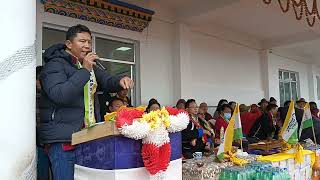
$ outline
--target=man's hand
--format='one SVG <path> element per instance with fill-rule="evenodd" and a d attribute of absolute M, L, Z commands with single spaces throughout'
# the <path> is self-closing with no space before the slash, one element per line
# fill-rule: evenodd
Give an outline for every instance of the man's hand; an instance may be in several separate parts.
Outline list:
<path fill-rule="evenodd" d="M 97 58 L 98 59 L 100 58 L 94 53 L 91 52 L 87 54 L 83 60 L 82 66 L 89 71 L 91 71 L 93 67 L 93 65 L 96 63 L 94 62 Z"/>
<path fill-rule="evenodd" d="M 128 77 L 123 77 L 120 81 L 120 86 L 124 89 L 132 89 L 134 85 L 134 81 Z"/>

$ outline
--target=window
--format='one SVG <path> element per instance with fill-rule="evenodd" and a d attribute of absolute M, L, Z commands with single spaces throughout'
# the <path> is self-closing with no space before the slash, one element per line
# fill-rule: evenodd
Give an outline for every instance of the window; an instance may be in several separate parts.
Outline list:
<path fill-rule="evenodd" d="M 279 70 L 279 81 L 280 97 L 280 101 L 281 105 L 283 105 L 285 101 L 294 100 L 298 100 L 299 96 L 300 96 L 299 85 L 299 77 L 297 72 L 293 72 L 284 70 Z"/>
<path fill-rule="evenodd" d="M 317 99 L 320 100 L 320 76 L 316 76 L 317 84 Z"/>
<path fill-rule="evenodd" d="M 92 34 L 92 42 L 93 52 L 96 52 L 100 59 L 101 64 L 105 67 L 107 72 L 112 75 L 125 75 L 131 78 L 136 82 L 136 57 L 135 52 L 137 47 L 135 43 L 131 41 L 124 40 L 107 37 L 93 33 Z M 57 28 L 53 28 L 43 27 L 42 38 L 42 47 L 43 51 L 52 45 L 58 43 L 65 43 L 65 35 L 66 29 Z M 133 89 L 128 95 L 131 100 L 133 105 L 137 104 L 136 103 L 136 98 L 135 94 L 137 89 Z M 97 93 L 102 94 L 102 91 Z"/>

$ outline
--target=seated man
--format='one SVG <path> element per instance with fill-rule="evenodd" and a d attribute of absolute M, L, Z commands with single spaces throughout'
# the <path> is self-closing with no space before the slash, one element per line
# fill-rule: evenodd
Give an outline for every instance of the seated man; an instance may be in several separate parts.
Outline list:
<path fill-rule="evenodd" d="M 276 130 L 277 130 L 276 120 L 277 114 L 277 110 L 278 106 L 274 104 L 269 104 L 266 109 L 267 111 L 267 113 L 263 113 L 263 115 L 255 122 L 253 126 L 250 130 L 247 139 L 250 141 L 256 142 L 262 140 L 273 139 L 277 134 Z"/>
<path fill-rule="evenodd" d="M 214 118 L 212 116 L 209 112 L 208 114 L 208 107 L 207 103 L 203 102 L 202 102 L 199 107 L 199 110 L 202 110 L 204 115 L 204 119 L 208 121 Z"/>
<path fill-rule="evenodd" d="M 212 140 L 214 135 L 212 130 L 208 129 L 208 124 L 206 124 L 206 121 L 199 118 L 198 117 L 198 112 L 197 105 L 194 99 L 189 99 L 186 103 L 186 109 L 189 114 L 190 120 L 190 121 L 186 129 L 182 131 L 182 151 L 184 158 L 188 159 L 193 158 L 193 153 L 196 152 L 202 152 L 206 151 L 210 149 L 210 140 Z"/>

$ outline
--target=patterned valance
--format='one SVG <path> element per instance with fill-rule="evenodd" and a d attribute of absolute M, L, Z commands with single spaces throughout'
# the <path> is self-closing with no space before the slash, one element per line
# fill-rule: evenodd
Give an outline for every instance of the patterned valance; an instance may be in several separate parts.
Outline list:
<path fill-rule="evenodd" d="M 41 0 L 44 5 L 44 11 L 47 12 L 80 19 L 95 22 L 101 24 L 129 30 L 141 32 L 147 27 L 149 23 L 152 19 L 153 11 L 130 4 L 116 0 Z"/>

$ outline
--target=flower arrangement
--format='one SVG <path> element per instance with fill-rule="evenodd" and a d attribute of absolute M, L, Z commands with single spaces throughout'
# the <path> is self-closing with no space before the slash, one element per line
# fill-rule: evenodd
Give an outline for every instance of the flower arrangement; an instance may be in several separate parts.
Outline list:
<path fill-rule="evenodd" d="M 106 115 L 104 120 L 115 120 L 115 123 L 120 133 L 125 136 L 137 140 L 142 139 L 142 144 L 143 142 L 141 153 L 144 164 L 146 168 L 151 175 L 151 177 L 164 177 L 164 174 L 167 169 L 169 165 L 171 153 L 171 149 L 170 142 L 169 133 L 179 132 L 186 128 L 189 122 L 189 117 L 187 112 L 173 108 L 169 107 L 163 107 L 161 110 L 153 111 L 149 113 L 145 113 L 145 110 L 141 108 L 122 108 L 117 112 L 112 115 Z"/>

